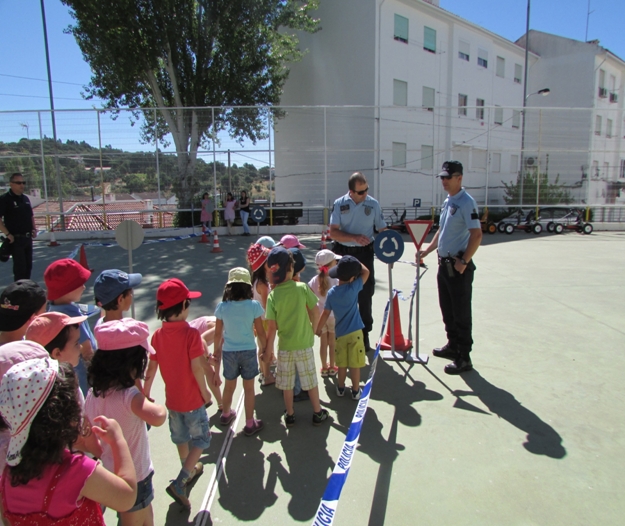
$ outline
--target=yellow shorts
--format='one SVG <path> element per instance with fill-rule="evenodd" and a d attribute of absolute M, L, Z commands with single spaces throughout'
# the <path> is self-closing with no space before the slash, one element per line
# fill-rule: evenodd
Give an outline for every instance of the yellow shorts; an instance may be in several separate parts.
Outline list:
<path fill-rule="evenodd" d="M 322 328 L 322 334 L 330 332 L 333 333 L 335 332 L 335 318 L 334 316 L 330 316 L 325 324 Z"/>
<path fill-rule="evenodd" d="M 335 353 L 336 365 L 341 368 L 347 367 L 352 368 L 361 368 L 365 366 L 365 349 L 362 330 L 358 330 L 346 335 L 338 337 L 336 340 Z"/>

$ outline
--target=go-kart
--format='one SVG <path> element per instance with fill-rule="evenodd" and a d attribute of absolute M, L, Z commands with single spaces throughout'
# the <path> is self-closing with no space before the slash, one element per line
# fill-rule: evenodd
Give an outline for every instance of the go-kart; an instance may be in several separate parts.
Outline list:
<path fill-rule="evenodd" d="M 497 225 L 492 221 L 488 221 L 489 212 L 487 207 L 485 207 L 484 212 L 480 220 L 482 232 L 491 234 L 495 234 L 497 230 Z"/>
<path fill-rule="evenodd" d="M 566 215 L 561 218 L 550 221 L 546 227 L 548 232 L 552 232 L 559 234 L 563 233 L 565 229 L 567 230 L 571 230 L 588 235 L 593 232 L 593 227 L 591 223 L 584 222 L 583 211 L 578 209 L 571 209 Z"/>
<path fill-rule="evenodd" d="M 497 230 L 502 233 L 512 234 L 516 228 L 517 229 L 523 230 L 528 233 L 532 232 L 538 235 L 542 232 L 543 228 L 539 221 L 541 219 L 536 217 L 536 213 L 533 209 L 526 213 L 523 209 L 519 209 L 511 215 L 501 220 L 497 225 Z"/>

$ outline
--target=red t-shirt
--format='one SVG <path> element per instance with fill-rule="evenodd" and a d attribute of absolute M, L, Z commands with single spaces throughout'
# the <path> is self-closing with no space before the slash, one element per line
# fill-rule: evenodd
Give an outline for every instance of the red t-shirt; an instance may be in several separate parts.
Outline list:
<path fill-rule="evenodd" d="M 204 349 L 199 331 L 193 328 L 185 321 L 177 321 L 173 322 L 163 322 L 162 328 L 156 330 L 150 341 L 157 354 L 150 355 L 150 359 L 157 361 L 165 384 L 166 400 L 166 407 L 171 410 L 179 412 L 188 412 L 196 410 L 205 404 L 191 367 L 191 360 L 204 355 Z"/>

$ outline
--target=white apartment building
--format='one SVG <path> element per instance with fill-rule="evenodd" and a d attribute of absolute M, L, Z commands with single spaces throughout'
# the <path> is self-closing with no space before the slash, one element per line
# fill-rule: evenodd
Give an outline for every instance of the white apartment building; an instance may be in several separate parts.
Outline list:
<path fill-rule="evenodd" d="M 526 127 L 526 153 L 534 166 L 540 166 L 541 172 L 548 171 L 551 180 L 559 174 L 559 181 L 567 185 L 574 200 L 591 204 L 611 204 L 625 201 L 625 171 L 625 125 L 624 98 L 625 62 L 595 41 L 584 42 L 532 30 L 529 33 L 529 49 L 541 57 L 529 71 L 528 94 L 548 86 L 551 90 L 549 97 L 529 97 Z M 516 42 L 525 47 L 525 35 Z"/>
<path fill-rule="evenodd" d="M 465 168 L 464 183 L 480 204 L 504 204 L 502 182 L 516 181 L 520 165 L 524 48 L 440 8 L 437 1 L 407 0 L 341 0 L 322 3 L 316 14 L 323 28 L 317 33 L 300 35 L 302 49 L 309 49 L 302 61 L 293 65 L 281 100 L 286 116 L 276 122 L 275 131 L 276 197 L 278 201 L 299 200 L 308 205 L 327 205 L 346 192 L 348 176 L 355 170 L 362 170 L 368 178 L 372 194 L 384 207 L 413 205 L 413 199 L 420 199 L 424 210 L 443 201 L 440 183 L 435 177 L 445 159 L 461 160 Z M 539 59 L 530 53 L 530 66 Z"/>

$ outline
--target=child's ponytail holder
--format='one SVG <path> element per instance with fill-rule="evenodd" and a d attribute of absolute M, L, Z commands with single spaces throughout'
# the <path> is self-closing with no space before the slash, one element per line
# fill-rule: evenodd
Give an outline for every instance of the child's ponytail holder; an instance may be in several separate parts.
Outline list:
<path fill-rule="evenodd" d="M 329 272 L 329 268 L 326 266 L 320 266 L 319 268 L 320 272 L 328 274 L 327 273 Z"/>

